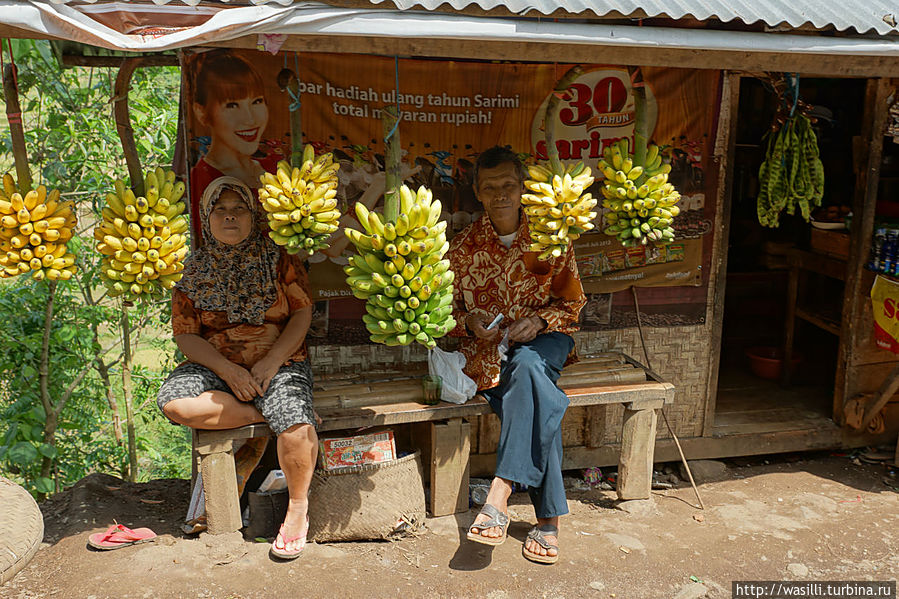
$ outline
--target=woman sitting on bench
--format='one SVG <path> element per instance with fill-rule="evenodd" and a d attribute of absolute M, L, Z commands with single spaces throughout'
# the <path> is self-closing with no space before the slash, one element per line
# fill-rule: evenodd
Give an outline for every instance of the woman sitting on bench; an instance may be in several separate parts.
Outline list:
<path fill-rule="evenodd" d="M 158 394 L 158 405 L 170 420 L 196 429 L 228 429 L 265 421 L 277 437 L 278 458 L 288 484 L 289 506 L 286 518 L 272 546 L 272 554 L 289 560 L 298 556 L 303 549 L 308 528 L 307 495 L 317 456 L 317 439 L 312 399 L 312 375 L 304 342 L 311 320 L 311 303 L 307 291 L 307 277 L 300 261 L 279 249 L 259 228 L 260 206 L 244 183 L 233 177 L 220 177 L 209 184 L 199 203 L 203 239 L 209 240 L 191 254 L 172 296 L 172 324 L 175 342 L 189 361 L 178 366 L 163 383 Z"/>

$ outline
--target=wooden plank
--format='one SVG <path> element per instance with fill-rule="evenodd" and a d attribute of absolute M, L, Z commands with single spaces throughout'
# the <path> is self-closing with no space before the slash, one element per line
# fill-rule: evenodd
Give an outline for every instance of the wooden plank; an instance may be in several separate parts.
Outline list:
<path fill-rule="evenodd" d="M 628 366 L 614 371 L 607 371 L 591 374 L 586 373 L 575 376 L 560 378 L 558 385 L 564 389 L 607 384 L 622 383 L 638 383 L 646 380 L 646 373 L 642 370 Z"/>
<path fill-rule="evenodd" d="M 814 252 L 793 248 L 787 251 L 787 258 L 790 264 L 795 266 L 801 269 L 813 272 L 839 280 L 844 281 L 846 277 L 847 266 L 847 262 L 833 257 Z"/>
<path fill-rule="evenodd" d="M 899 76 L 899 65 L 893 56 L 868 56 L 840 54 L 807 54 L 796 52 L 761 52 L 703 49 L 684 49 L 661 47 L 641 47 L 592 44 L 547 43 L 532 41 L 445 39 L 436 38 L 414 39 L 400 37 L 316 35 L 305 34 L 301 36 L 290 36 L 280 50 L 290 52 L 320 52 L 324 46 L 332 53 L 350 53 L 394 56 L 447 57 L 462 59 L 535 61 L 545 62 L 549 56 L 558 63 L 589 64 L 596 63 L 729 70 L 740 72 L 797 72 L 804 76 L 818 76 L 830 78 L 867 76 L 876 77 Z M 256 49 L 258 36 L 253 34 L 229 40 L 218 40 L 206 46 Z"/>
<path fill-rule="evenodd" d="M 234 458 L 231 452 L 210 453 L 201 457 L 201 469 L 204 488 L 208 532 L 214 535 L 238 531 L 242 526 Z"/>
<path fill-rule="evenodd" d="M 602 443 L 606 426 L 606 418 L 607 410 L 606 406 L 585 406 L 585 446 L 590 448 L 599 447 Z"/>
<path fill-rule="evenodd" d="M 570 406 L 566 412 L 561 424 L 561 430 L 563 447 L 573 447 L 585 445 L 586 411 L 587 407 L 581 406 Z"/>
<path fill-rule="evenodd" d="M 211 445 L 218 442 L 224 442 L 247 439 L 257 437 L 271 436 L 271 432 L 267 424 L 260 423 L 232 429 L 218 430 L 196 430 L 197 447 L 204 445 Z"/>
<path fill-rule="evenodd" d="M 668 383 L 645 382 L 641 383 L 593 386 L 564 389 L 570 400 L 572 405 L 596 405 L 614 403 L 623 403 L 640 399 L 652 399 L 663 398 L 668 403 L 673 403 L 674 386 Z"/>
<path fill-rule="evenodd" d="M 430 509 L 432 516 L 436 517 L 462 512 L 468 510 L 469 460 L 470 447 L 469 440 L 470 431 L 468 423 L 458 417 L 445 422 L 433 423 L 431 427 L 432 435 L 430 469 Z"/>
<path fill-rule="evenodd" d="M 496 414 L 491 412 L 491 413 L 479 417 L 479 426 L 478 449 L 478 453 L 496 453 L 501 427 L 501 422 Z"/>
<path fill-rule="evenodd" d="M 470 445 L 472 453 L 477 453 L 479 450 L 479 441 L 480 421 L 483 416 L 477 416 L 466 419 L 470 425 Z"/>
<path fill-rule="evenodd" d="M 802 319 L 836 336 L 840 336 L 841 332 L 841 328 L 840 324 L 820 315 L 814 313 L 806 309 L 796 307 L 795 312 L 795 317 Z M 790 359 L 788 356 L 786 360 Z"/>
<path fill-rule="evenodd" d="M 655 410 L 651 409 L 634 410 L 626 409 L 624 414 L 617 486 L 618 498 L 622 500 L 645 499 L 650 498 L 657 415 Z"/>
<path fill-rule="evenodd" d="M 730 217 L 733 201 L 735 148 L 741 79 L 739 74 L 727 70 L 722 77 L 722 97 L 718 118 L 718 135 L 716 140 L 714 158 L 718 163 L 717 176 L 718 180 L 715 217 L 712 236 L 712 249 L 705 322 L 710 326 L 708 362 L 706 368 L 708 374 L 705 386 L 705 405 L 703 409 L 703 435 L 708 434 L 714 419 L 717 391 L 723 323 L 729 237 L 730 231 Z"/>
<path fill-rule="evenodd" d="M 443 402 L 433 407 L 412 402 L 348 409 L 338 409 L 318 412 L 324 421 L 317 430 L 325 431 L 417 422 L 443 420 L 449 418 L 468 417 L 489 413 L 491 409 L 485 400 L 475 397 L 465 404 L 459 405 Z"/>
<path fill-rule="evenodd" d="M 888 79 L 871 79 L 866 86 L 864 110 L 862 118 L 862 139 L 866 141 L 865 155 L 867 162 L 866 167 L 858 173 L 853 204 L 853 222 L 841 321 L 841 341 L 838 353 L 833 412 L 834 420 L 843 423 L 843 405 L 851 396 L 849 390 L 852 385 L 848 370 L 853 361 L 853 356 L 859 346 L 858 318 L 861 304 L 869 301 L 867 288 L 863 288 L 864 274 L 863 266 L 869 255 L 873 230 L 888 104 L 888 98 L 893 88 Z"/>

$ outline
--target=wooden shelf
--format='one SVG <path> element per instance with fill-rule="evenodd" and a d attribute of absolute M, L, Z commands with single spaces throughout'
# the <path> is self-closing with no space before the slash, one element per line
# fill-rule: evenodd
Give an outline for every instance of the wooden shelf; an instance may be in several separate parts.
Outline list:
<path fill-rule="evenodd" d="M 841 327 L 839 321 L 832 318 L 824 313 L 816 312 L 797 307 L 795 311 L 795 316 L 839 337 L 841 333 Z"/>

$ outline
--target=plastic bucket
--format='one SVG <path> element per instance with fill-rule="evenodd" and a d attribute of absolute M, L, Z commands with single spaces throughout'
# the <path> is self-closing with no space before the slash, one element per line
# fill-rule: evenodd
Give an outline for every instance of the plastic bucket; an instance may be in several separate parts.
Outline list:
<path fill-rule="evenodd" d="M 749 358 L 750 368 L 753 374 L 761 378 L 769 380 L 779 380 L 781 376 L 784 361 L 783 350 L 779 348 L 767 346 L 748 348 L 745 355 Z M 801 363 L 802 357 L 798 354 L 794 352 L 791 362 L 794 370 Z"/>

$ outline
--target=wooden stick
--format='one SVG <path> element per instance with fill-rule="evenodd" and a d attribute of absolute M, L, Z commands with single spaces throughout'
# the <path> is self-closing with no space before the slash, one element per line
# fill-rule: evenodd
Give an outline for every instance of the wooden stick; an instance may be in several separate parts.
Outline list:
<path fill-rule="evenodd" d="M 114 115 L 118 134 L 121 141 L 130 178 L 131 188 L 136 196 L 143 196 L 145 192 L 143 174 L 134 139 L 133 129 L 130 122 L 130 116 L 128 106 L 128 96 L 131 78 L 135 69 L 145 63 L 142 57 L 123 58 L 115 81 L 113 101 L 114 105 Z"/>
<path fill-rule="evenodd" d="M 386 106 L 382 112 L 382 121 L 386 147 L 385 156 L 385 174 L 386 178 L 384 202 L 384 222 L 396 223 L 400 208 L 399 191 L 402 181 L 400 165 L 401 165 L 401 150 L 399 130 L 397 124 L 399 117 L 395 106 Z"/>
<path fill-rule="evenodd" d="M 128 437 L 129 469 L 129 481 L 135 482 L 138 474 L 138 466 L 136 448 L 136 437 L 134 421 L 131 372 L 132 360 L 130 338 L 130 331 L 128 311 L 130 302 L 123 302 L 121 310 L 121 322 L 123 342 L 123 351 L 122 374 L 124 400 L 126 411 L 126 424 Z"/>
<path fill-rule="evenodd" d="M 663 407 L 660 411 L 667 428 L 675 443 L 693 489 L 700 504 L 700 509 L 705 510 L 704 505 L 686 458 L 684 454 L 678 438 L 668 420 Z M 649 356 L 646 347 L 643 331 L 637 295 L 636 287 L 631 287 L 634 299 L 638 326 L 638 330 L 642 345 L 647 367 L 652 370 Z"/>
<path fill-rule="evenodd" d="M 16 80 L 17 67 L 13 63 L 8 63 L 4 66 L 3 79 L 3 84 L 6 101 L 6 112 L 9 124 L 14 158 L 17 175 L 17 183 L 19 191 L 23 196 L 32 189 L 32 180 L 28 163 L 23 124 Z"/>

